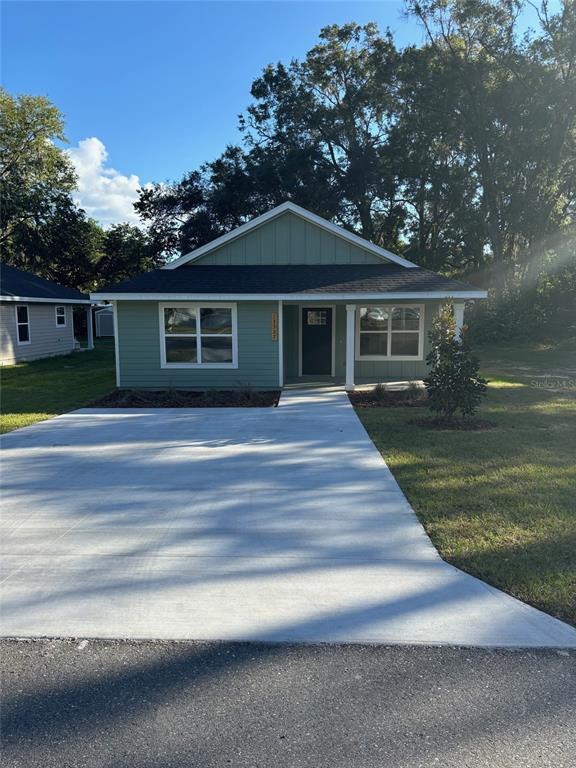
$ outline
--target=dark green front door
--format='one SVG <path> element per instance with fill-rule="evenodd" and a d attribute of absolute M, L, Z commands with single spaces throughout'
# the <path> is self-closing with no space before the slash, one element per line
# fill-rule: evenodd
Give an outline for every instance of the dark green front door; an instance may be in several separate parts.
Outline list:
<path fill-rule="evenodd" d="M 302 315 L 302 375 L 332 375 L 332 331 L 333 313 L 332 308 L 322 307 L 307 307 L 301 309 Z"/>

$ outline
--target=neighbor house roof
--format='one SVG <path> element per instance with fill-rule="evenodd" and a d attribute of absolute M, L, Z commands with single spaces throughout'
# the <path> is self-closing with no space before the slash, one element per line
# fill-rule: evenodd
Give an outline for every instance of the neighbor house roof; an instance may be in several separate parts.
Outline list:
<path fill-rule="evenodd" d="M 50 281 L 5 264 L 0 264 L 0 301 L 25 302 L 56 303 L 91 303 L 88 297 L 75 289 L 67 288 Z"/>
<path fill-rule="evenodd" d="M 209 253 L 286 213 L 289 212 L 310 223 L 314 224 L 324 230 L 375 255 L 385 261 L 401 265 L 408 268 L 413 268 L 417 265 L 313 213 L 289 201 L 280 205 L 223 235 L 167 264 L 162 269 L 167 270 L 173 270 L 185 264 L 199 259 Z"/>
<path fill-rule="evenodd" d="M 190 300 L 206 298 L 226 300 L 231 298 L 248 299 L 281 299 L 288 300 L 311 299 L 315 297 L 351 299 L 381 298 L 384 294 L 392 298 L 486 298 L 486 292 L 464 282 L 439 275 L 434 272 L 418 267 L 408 269 L 398 264 L 316 265 L 260 265 L 256 266 L 234 265 L 196 265 L 175 270 L 158 269 L 119 283 L 92 295 L 92 299 L 142 299 L 161 300 L 167 298 Z"/>

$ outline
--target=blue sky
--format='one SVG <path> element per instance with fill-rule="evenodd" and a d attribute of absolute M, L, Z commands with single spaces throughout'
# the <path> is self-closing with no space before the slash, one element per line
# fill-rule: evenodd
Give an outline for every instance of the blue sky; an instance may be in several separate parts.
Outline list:
<path fill-rule="evenodd" d="M 399 46 L 424 39 L 416 22 L 402 18 L 402 0 L 310 2 L 306 0 L 244 2 L 240 0 L 203 2 L 101 1 L 51 2 L 2 2 L 2 83 L 11 92 L 47 95 L 65 114 L 67 135 L 82 182 L 79 199 L 91 214 L 105 223 L 121 218 L 139 183 L 178 179 L 183 173 L 218 155 L 228 143 L 238 141 L 237 116 L 250 102 L 249 86 L 267 63 L 303 56 L 316 42 L 321 27 L 333 23 L 377 21 L 381 28 L 391 27 Z"/>

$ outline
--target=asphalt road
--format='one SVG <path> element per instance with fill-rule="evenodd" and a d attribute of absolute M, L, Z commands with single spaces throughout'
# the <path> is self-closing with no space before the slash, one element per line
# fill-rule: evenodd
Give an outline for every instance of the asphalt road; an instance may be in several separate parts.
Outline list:
<path fill-rule="evenodd" d="M 576 651 L 497 651 L 444 647 L 314 646 L 184 642 L 3 641 L 0 645 L 2 680 L 2 767 L 91 768 L 285 768 L 420 768 L 508 768 L 573 768 L 576 763 Z"/>

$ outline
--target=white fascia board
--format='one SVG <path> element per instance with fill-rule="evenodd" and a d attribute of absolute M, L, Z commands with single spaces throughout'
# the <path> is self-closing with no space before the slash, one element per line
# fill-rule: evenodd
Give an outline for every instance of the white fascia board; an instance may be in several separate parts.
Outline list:
<path fill-rule="evenodd" d="M 367 240 L 291 202 L 286 202 L 269 211 L 185 255 L 163 266 L 162 269 L 174 269 L 198 259 L 210 252 L 262 225 L 268 221 L 288 211 L 311 223 L 315 224 L 323 229 L 376 255 L 380 258 L 403 266 L 407 268 L 414 268 L 418 265 L 374 244 Z"/>
<path fill-rule="evenodd" d="M 57 299 L 53 298 L 44 298 L 0 295 L 0 301 L 3 302 L 34 303 L 52 303 L 61 305 L 68 304 L 91 304 L 93 303 L 91 299 L 79 300 L 81 299 L 67 299 L 61 298 Z"/>
<path fill-rule="evenodd" d="M 275 301 L 314 302 L 334 300 L 351 301 L 363 301 L 409 299 L 435 300 L 448 299 L 461 299 L 466 300 L 487 298 L 487 292 L 482 290 L 463 291 L 397 292 L 375 293 L 324 293 L 262 294 L 225 294 L 161 293 L 119 293 L 91 294 L 92 300 L 127 301 L 188 301 L 201 302 L 214 301 L 219 302 L 242 301 Z"/>

